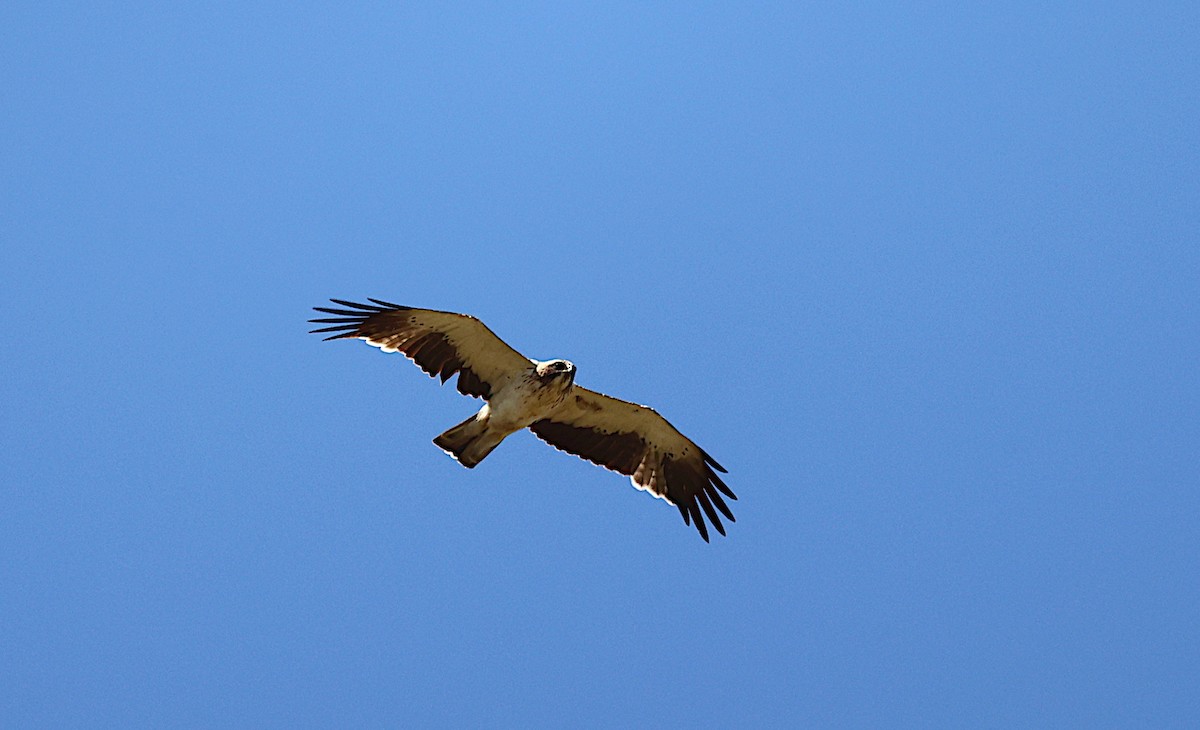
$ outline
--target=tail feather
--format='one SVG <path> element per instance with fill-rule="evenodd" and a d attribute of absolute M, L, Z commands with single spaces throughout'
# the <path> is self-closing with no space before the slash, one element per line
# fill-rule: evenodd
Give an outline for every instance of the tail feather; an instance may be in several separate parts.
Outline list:
<path fill-rule="evenodd" d="M 497 447 L 506 434 L 497 434 L 489 431 L 487 420 L 478 420 L 476 416 L 472 416 L 461 423 L 449 429 L 434 439 L 435 444 L 458 460 L 464 467 L 473 468 Z"/>

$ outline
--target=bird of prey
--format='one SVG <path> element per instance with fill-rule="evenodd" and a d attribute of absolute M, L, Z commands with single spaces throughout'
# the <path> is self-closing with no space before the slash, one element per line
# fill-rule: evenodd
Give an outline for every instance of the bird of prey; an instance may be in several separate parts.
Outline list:
<path fill-rule="evenodd" d="M 677 508 L 686 524 L 693 524 L 706 543 L 709 539 L 705 516 L 722 536 L 726 532 L 717 512 L 733 523 L 734 517 L 721 495 L 738 499 L 717 474 L 727 470 L 651 408 L 618 399 L 575 385 L 576 365 L 560 358 L 541 362 L 521 355 L 472 315 L 407 307 L 369 298 L 370 305 L 331 298 L 340 308 L 313 307 L 330 317 L 308 320 L 325 326 L 311 331 L 315 333 L 334 333 L 324 339 L 361 339 L 385 352 L 401 352 L 432 377 L 440 377 L 443 383 L 457 373 L 457 390 L 486 401 L 480 411 L 436 437 L 433 442 L 468 468 L 474 468 L 509 435 L 525 428 L 554 447 L 630 477 L 633 486 L 668 502 Z"/>

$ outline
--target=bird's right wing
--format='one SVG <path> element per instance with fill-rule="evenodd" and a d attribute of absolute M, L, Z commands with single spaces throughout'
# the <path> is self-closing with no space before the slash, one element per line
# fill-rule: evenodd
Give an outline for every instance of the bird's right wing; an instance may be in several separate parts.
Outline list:
<path fill-rule="evenodd" d="M 401 352 L 431 376 L 441 377 L 442 383 L 458 372 L 457 388 L 463 394 L 487 399 L 505 383 L 530 368 L 532 362 L 499 338 L 479 320 L 469 315 L 407 307 L 369 298 L 371 305 L 333 299 L 342 309 L 315 307 L 316 311 L 337 316 L 308 320 L 314 323 L 333 325 L 312 330 L 313 333 L 334 333 L 325 340 L 359 338 L 385 352 Z"/>

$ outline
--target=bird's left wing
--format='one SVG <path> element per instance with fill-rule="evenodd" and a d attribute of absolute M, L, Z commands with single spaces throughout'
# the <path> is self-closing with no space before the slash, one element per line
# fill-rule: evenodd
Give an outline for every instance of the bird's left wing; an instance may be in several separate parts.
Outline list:
<path fill-rule="evenodd" d="M 704 515 L 723 536 L 725 532 L 717 511 L 731 521 L 736 521 L 720 494 L 736 500 L 736 496 L 716 473 L 727 471 L 710 456 L 651 408 L 624 401 L 577 386 L 551 417 L 533 423 L 530 428 L 538 437 L 557 448 L 628 476 L 636 488 L 647 491 L 677 507 L 685 523 L 694 525 L 705 541 L 709 540 Z"/>
<path fill-rule="evenodd" d="M 441 377 L 442 383 L 458 372 L 457 388 L 463 394 L 488 399 L 501 385 L 529 368 L 532 362 L 499 338 L 479 320 L 468 315 L 407 307 L 369 298 L 371 305 L 333 299 L 342 309 L 315 307 L 315 311 L 338 316 L 309 320 L 314 323 L 333 325 L 311 331 L 315 333 L 334 333 L 325 339 L 359 338 L 385 352 L 402 352 L 431 376 Z"/>

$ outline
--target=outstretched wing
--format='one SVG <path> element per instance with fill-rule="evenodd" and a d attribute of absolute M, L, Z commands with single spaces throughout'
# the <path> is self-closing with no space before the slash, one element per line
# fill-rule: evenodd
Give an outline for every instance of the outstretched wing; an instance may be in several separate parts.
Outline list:
<path fill-rule="evenodd" d="M 723 536 L 725 531 L 717 511 L 733 523 L 734 517 L 720 494 L 736 500 L 736 496 L 716 473 L 727 471 L 710 456 L 652 409 L 575 386 L 571 394 L 551 417 L 536 422 L 529 427 L 538 437 L 555 447 L 630 477 L 635 488 L 650 492 L 678 508 L 686 524 L 693 524 L 705 541 L 709 540 L 704 515 Z"/>
<path fill-rule="evenodd" d="M 316 311 L 337 316 L 308 320 L 313 323 L 333 325 L 312 330 L 313 333 L 332 333 L 326 340 L 359 338 L 385 352 L 402 352 L 432 377 L 440 377 L 443 383 L 458 372 L 457 388 L 463 394 L 487 399 L 504 383 L 528 369 L 532 362 L 508 345 L 477 319 L 468 315 L 407 307 L 373 299 L 367 305 L 332 298 L 342 309 L 315 307 Z"/>

